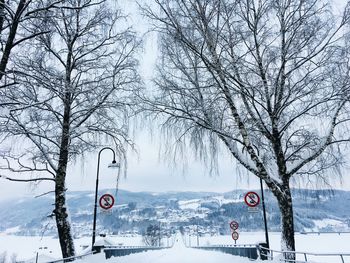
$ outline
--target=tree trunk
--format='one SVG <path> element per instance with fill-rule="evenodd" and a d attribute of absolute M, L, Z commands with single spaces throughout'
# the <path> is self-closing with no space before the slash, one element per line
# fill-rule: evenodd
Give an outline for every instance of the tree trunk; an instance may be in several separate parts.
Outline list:
<path fill-rule="evenodd" d="M 281 244 L 281 251 L 295 251 L 294 227 L 293 208 L 291 192 L 288 183 L 282 187 L 282 191 L 276 192 L 274 193 L 277 198 L 278 203 L 281 214 L 281 225 L 282 229 Z M 287 259 L 295 260 L 295 253 L 284 253 L 284 258 Z"/>
<path fill-rule="evenodd" d="M 66 205 L 65 186 L 65 180 L 66 172 L 62 170 L 62 174 L 58 172 L 56 176 L 55 197 L 55 215 L 58 234 L 61 250 L 63 258 L 71 257 L 75 255 L 75 251 L 73 239 L 71 232 L 71 226 L 68 217 L 68 213 Z"/>
<path fill-rule="evenodd" d="M 55 191 L 55 215 L 58 234 L 60 244 L 63 258 L 71 257 L 75 255 L 75 251 L 73 239 L 71 232 L 71 226 L 68 217 L 68 213 L 66 205 L 65 189 L 65 185 L 66 173 L 68 161 L 69 149 L 68 151 L 70 137 L 69 130 L 69 126 L 70 108 L 67 104 L 65 107 L 63 119 L 62 135 L 60 149 L 60 154 L 57 173 L 56 172 Z"/>

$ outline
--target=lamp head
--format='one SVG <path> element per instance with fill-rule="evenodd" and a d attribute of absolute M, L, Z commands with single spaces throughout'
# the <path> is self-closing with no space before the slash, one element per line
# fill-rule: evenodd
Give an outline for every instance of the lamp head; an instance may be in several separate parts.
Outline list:
<path fill-rule="evenodd" d="M 117 160 L 113 160 L 112 163 L 111 162 L 108 166 L 108 168 L 120 168 L 120 164 L 115 161 Z"/>

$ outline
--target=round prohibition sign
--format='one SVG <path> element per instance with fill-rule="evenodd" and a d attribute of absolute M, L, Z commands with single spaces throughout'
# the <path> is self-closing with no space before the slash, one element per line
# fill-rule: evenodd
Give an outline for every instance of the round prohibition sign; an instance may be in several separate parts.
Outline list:
<path fill-rule="evenodd" d="M 232 233 L 232 239 L 236 241 L 236 239 L 237 241 L 239 237 L 239 233 L 235 231 Z"/>
<path fill-rule="evenodd" d="M 255 192 L 249 192 L 245 195 L 244 199 L 245 203 L 249 206 L 251 207 L 255 207 L 260 203 L 260 199 L 259 195 Z"/>
<path fill-rule="evenodd" d="M 239 226 L 238 222 L 234 221 L 230 222 L 230 228 L 233 230 L 237 230 Z"/>
<path fill-rule="evenodd" d="M 105 194 L 100 197 L 99 202 L 100 207 L 107 210 L 111 208 L 114 204 L 114 197 L 110 194 Z"/>

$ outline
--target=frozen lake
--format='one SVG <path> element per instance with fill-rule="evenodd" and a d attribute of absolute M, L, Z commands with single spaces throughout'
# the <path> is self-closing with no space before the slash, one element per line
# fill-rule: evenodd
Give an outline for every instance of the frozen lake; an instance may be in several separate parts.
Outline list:
<path fill-rule="evenodd" d="M 0 234 L 0 255 L 6 251 L 8 256 L 16 253 L 18 260 L 34 258 L 37 252 L 44 254 L 52 258 L 61 258 L 58 240 L 51 237 L 23 236 L 17 236 Z M 297 251 L 313 253 L 350 253 L 350 233 L 345 233 L 339 234 L 335 233 L 323 234 L 302 234 L 296 233 L 296 247 Z M 254 244 L 259 242 L 263 242 L 265 237 L 263 232 L 240 232 L 240 236 L 236 245 L 249 244 Z M 199 237 L 199 245 L 212 245 L 235 244 L 230 236 L 206 236 L 204 237 Z M 142 245 L 142 238 L 139 236 L 114 236 L 109 239 L 120 245 Z M 75 240 L 76 249 L 78 254 L 82 252 L 84 247 L 91 244 L 91 238 L 85 237 Z M 280 250 L 280 233 L 269 233 L 271 248 L 275 250 Z M 307 257 L 315 262 L 336 263 L 341 263 L 340 257 Z M 197 245 L 197 236 L 186 236 L 185 239 L 187 246 L 191 243 L 192 247 Z M 350 256 L 344 258 L 346 263 L 350 263 Z M 167 241 L 165 238 L 162 242 L 166 245 Z"/>

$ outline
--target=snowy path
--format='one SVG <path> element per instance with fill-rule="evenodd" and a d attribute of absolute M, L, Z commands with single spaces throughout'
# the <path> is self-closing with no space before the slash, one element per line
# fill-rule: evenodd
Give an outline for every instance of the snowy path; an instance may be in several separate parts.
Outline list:
<path fill-rule="evenodd" d="M 173 248 L 154 251 L 150 251 L 142 253 L 134 254 L 127 256 L 109 259 L 105 262 L 112 263 L 179 263 L 198 263 L 196 262 L 205 263 L 251 263 L 252 261 L 247 258 L 240 257 L 213 251 L 206 251 L 198 249 L 186 248 L 182 241 L 180 237 L 175 242 Z M 75 261 L 78 263 L 87 263 L 100 262 L 104 261 L 104 254 L 98 254 L 80 261 Z M 253 262 L 260 262 L 259 260 Z"/>

